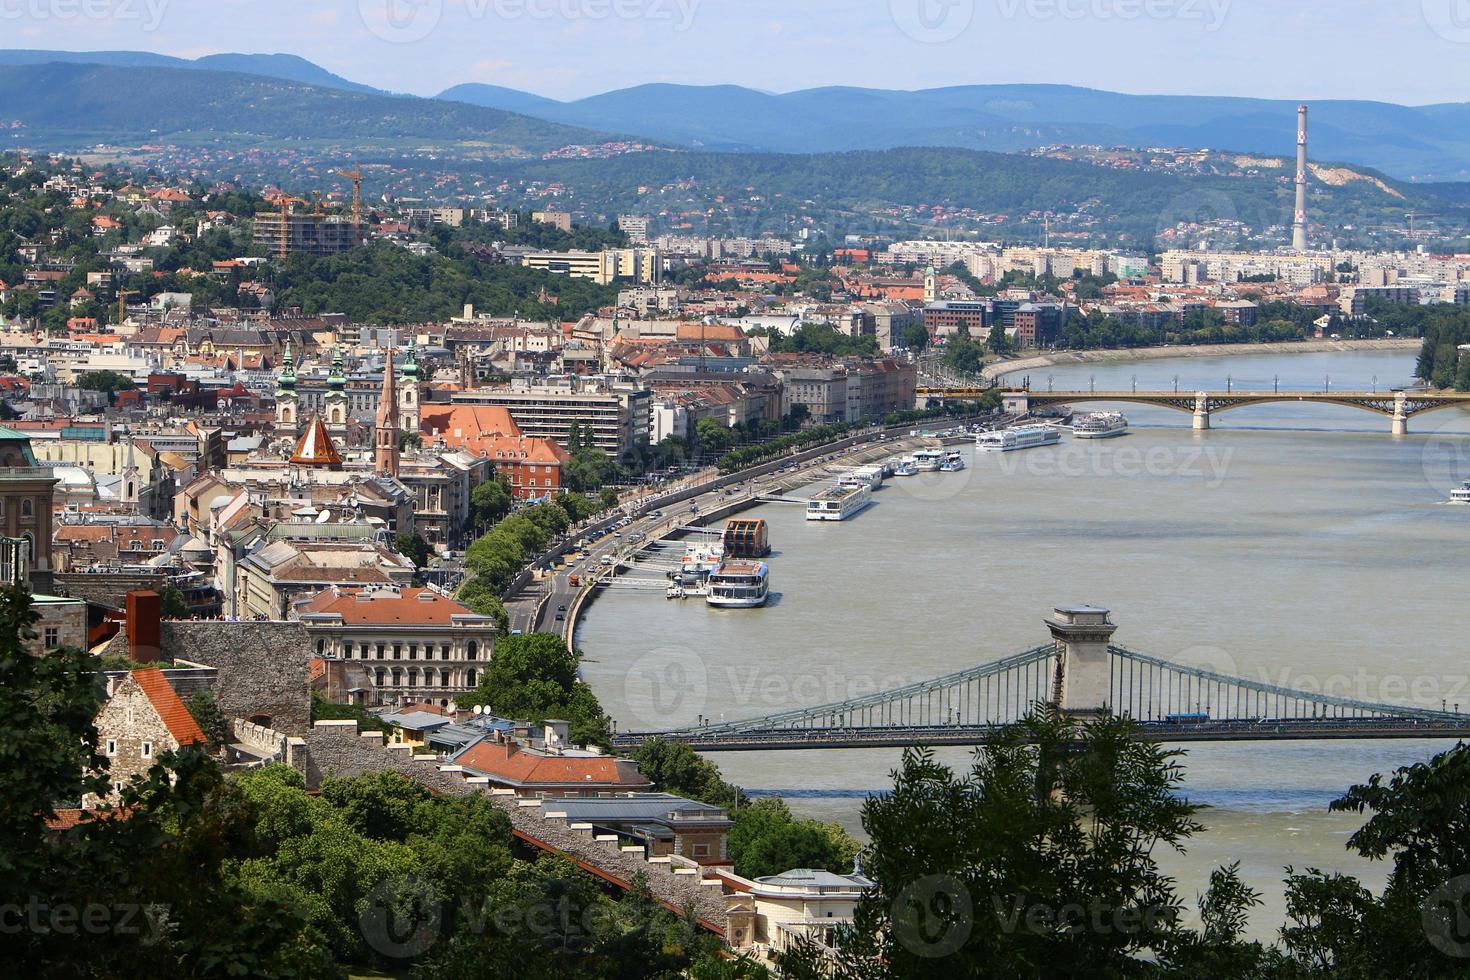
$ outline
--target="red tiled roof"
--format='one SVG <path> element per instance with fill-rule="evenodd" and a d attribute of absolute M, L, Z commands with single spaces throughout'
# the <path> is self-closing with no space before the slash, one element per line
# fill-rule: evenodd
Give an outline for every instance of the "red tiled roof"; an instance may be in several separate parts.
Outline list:
<path fill-rule="evenodd" d="M 521 750 L 513 744 L 487 741 L 473 746 L 454 758 L 454 763 L 497 780 L 519 785 L 599 787 L 612 786 L 627 790 L 651 788 L 652 784 L 638 770 L 634 762 L 610 757 L 553 756 Z"/>
<path fill-rule="evenodd" d="M 299 614 L 339 614 L 346 625 L 376 625 L 397 624 L 420 625 L 450 625 L 452 616 L 473 614 L 468 608 L 456 601 L 427 589 L 403 588 L 396 595 L 391 592 L 369 592 L 370 598 L 359 598 L 363 589 L 326 589 L 301 606 L 296 607 Z"/>
<path fill-rule="evenodd" d="M 186 707 L 159 669 L 134 670 L 131 675 L 137 682 L 156 710 L 165 726 L 181 746 L 207 741 L 206 737 Z"/>
<path fill-rule="evenodd" d="M 340 467 L 343 461 L 319 415 L 314 417 L 296 444 L 295 451 L 290 460 L 291 465 Z"/>

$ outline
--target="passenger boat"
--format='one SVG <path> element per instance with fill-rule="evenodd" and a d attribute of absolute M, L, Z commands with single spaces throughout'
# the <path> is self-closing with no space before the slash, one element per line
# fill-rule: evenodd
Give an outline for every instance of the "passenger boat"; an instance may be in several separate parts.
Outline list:
<path fill-rule="evenodd" d="M 959 472 L 966 469 L 966 464 L 960 452 L 948 452 L 941 464 L 940 468 L 942 472 Z"/>
<path fill-rule="evenodd" d="M 976 444 L 978 449 L 988 452 L 1007 452 L 1059 444 L 1061 437 L 1061 430 L 1052 426 L 1025 426 L 984 433 L 977 437 Z"/>
<path fill-rule="evenodd" d="M 1117 437 L 1125 434 L 1128 428 L 1128 420 L 1121 413 L 1092 413 L 1081 417 L 1075 421 L 1073 429 L 1075 436 L 1080 439 L 1101 439 Z"/>
<path fill-rule="evenodd" d="M 764 562 L 733 560 L 722 563 L 710 576 L 707 583 L 707 605 L 728 608 L 751 608 L 765 605 L 769 594 L 769 565 Z"/>
<path fill-rule="evenodd" d="M 810 521 L 843 521 L 859 512 L 871 503 L 871 491 L 864 486 L 848 487 L 838 485 L 820 491 L 808 503 L 806 519 Z"/>
<path fill-rule="evenodd" d="M 842 476 L 838 481 L 840 486 L 864 486 L 871 490 L 876 490 L 881 488 L 883 481 L 882 467 L 872 466 L 865 466 L 854 470 Z"/>
<path fill-rule="evenodd" d="M 1465 481 L 1462 486 L 1451 491 L 1450 496 L 1450 502 L 1460 504 L 1470 504 L 1470 481 Z"/>
<path fill-rule="evenodd" d="M 918 472 L 918 466 L 917 461 L 911 456 L 906 456 L 900 458 L 893 463 L 893 475 L 896 477 L 907 477 L 916 475 Z"/>
<path fill-rule="evenodd" d="M 930 450 L 918 450 L 913 455 L 918 472 L 936 472 L 940 470 L 946 454 L 942 451 Z"/>
<path fill-rule="evenodd" d="M 723 561 L 725 554 L 724 543 L 704 541 L 690 544 L 682 557 L 678 572 L 670 574 L 681 574 L 687 577 L 701 577 L 709 574 Z"/>

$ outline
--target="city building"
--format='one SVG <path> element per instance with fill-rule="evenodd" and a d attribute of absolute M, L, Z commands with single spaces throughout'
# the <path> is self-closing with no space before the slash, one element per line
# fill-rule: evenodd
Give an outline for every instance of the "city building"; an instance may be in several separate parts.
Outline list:
<path fill-rule="evenodd" d="M 108 760 L 107 774 L 112 788 L 104 798 L 89 794 L 83 800 L 83 808 L 94 808 L 103 803 L 115 803 L 126 786 L 136 778 L 144 777 L 162 755 L 185 746 L 205 742 L 207 738 L 161 670 L 152 668 L 132 671 L 116 688 L 95 719 L 99 752 Z"/>
<path fill-rule="evenodd" d="M 650 438 L 652 393 L 648 389 L 614 378 L 565 376 L 540 379 L 514 379 L 509 385 L 455 392 L 452 404 L 480 405 L 504 408 L 525 436 L 550 440 L 561 446 L 571 445 L 574 432 L 582 443 L 591 445 L 617 457 L 639 445 L 646 445 Z"/>
<path fill-rule="evenodd" d="M 334 586 L 292 604 L 292 616 L 306 625 L 315 657 L 363 663 L 382 702 L 428 701 L 447 707 L 459 697 L 474 690 L 494 648 L 499 631 L 494 618 L 477 614 L 457 601 L 431 589 L 390 586 L 347 588 Z"/>

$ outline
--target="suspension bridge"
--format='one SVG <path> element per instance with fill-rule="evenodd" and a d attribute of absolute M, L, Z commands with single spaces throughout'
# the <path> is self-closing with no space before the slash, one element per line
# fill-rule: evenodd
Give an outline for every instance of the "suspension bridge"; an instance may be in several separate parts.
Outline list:
<path fill-rule="evenodd" d="M 1060 606 L 1045 623 L 1053 636 L 1050 643 L 995 662 L 864 697 L 748 719 L 672 730 L 618 733 L 613 741 L 619 749 L 631 749 L 654 737 L 683 740 L 699 751 L 732 751 L 975 745 L 1042 706 L 1081 720 L 1113 714 L 1133 719 L 1140 739 L 1163 742 L 1470 737 L 1470 715 L 1446 704 L 1441 710 L 1360 700 L 1292 689 L 1179 664 L 1112 644 L 1115 627 L 1106 608 Z"/>

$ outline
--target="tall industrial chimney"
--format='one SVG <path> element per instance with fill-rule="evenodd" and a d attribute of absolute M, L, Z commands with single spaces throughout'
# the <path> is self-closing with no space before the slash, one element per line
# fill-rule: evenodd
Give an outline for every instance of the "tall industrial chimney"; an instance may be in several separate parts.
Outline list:
<path fill-rule="evenodd" d="M 1296 201 L 1293 232 L 1293 249 L 1299 253 L 1307 250 L 1307 216 L 1308 132 L 1307 123 L 1308 107 L 1305 103 L 1298 107 L 1298 135 L 1296 187 Z"/>

